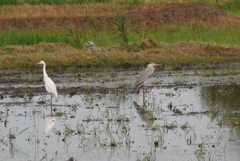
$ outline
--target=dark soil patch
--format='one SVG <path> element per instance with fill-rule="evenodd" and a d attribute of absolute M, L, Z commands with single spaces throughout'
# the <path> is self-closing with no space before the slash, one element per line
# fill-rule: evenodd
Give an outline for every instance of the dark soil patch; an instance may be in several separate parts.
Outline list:
<path fill-rule="evenodd" d="M 50 52 L 65 52 L 63 51 L 71 52 L 75 52 L 78 50 L 64 43 L 38 43 L 40 44 L 32 45 L 24 45 L 26 46 L 18 45 L 11 45 L 3 47 L 0 48 L 0 53 L 11 53 L 13 54 L 24 53 L 28 54 Z"/>
<path fill-rule="evenodd" d="M 223 10 L 211 4 L 205 3 L 171 3 L 167 4 L 142 5 L 134 6 L 116 7 L 115 12 L 113 13 L 106 12 L 106 13 L 102 10 L 101 14 L 97 14 L 88 15 L 84 14 L 76 16 L 51 16 L 15 18 L 5 18 L 0 19 L 0 23 L 1 29 L 17 28 L 20 29 L 29 29 L 42 28 L 55 29 L 60 27 L 69 26 L 75 27 L 79 29 L 86 29 L 94 25 L 94 26 L 98 28 L 111 27 L 113 24 L 113 20 L 117 15 L 125 15 L 127 24 L 132 24 L 138 26 L 146 25 L 148 28 L 155 29 L 165 24 L 171 25 L 172 24 L 190 24 L 207 25 L 218 26 L 220 27 L 224 25 L 227 26 L 238 26 L 240 23 L 240 18 L 230 14 Z"/>

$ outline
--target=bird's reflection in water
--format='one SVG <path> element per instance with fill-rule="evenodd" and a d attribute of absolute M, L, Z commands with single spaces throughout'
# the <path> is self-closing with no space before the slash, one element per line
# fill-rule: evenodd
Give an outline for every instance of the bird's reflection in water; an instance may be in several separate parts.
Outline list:
<path fill-rule="evenodd" d="M 137 112 L 143 120 L 145 123 L 146 121 L 147 126 L 150 127 L 155 126 L 154 122 L 155 120 L 155 118 L 152 112 L 153 111 L 148 111 L 147 108 L 145 101 L 142 102 L 144 102 L 142 106 L 137 103 L 138 102 L 133 101 L 134 107 L 136 108 Z"/>
<path fill-rule="evenodd" d="M 57 115 L 56 114 L 52 114 L 48 116 L 47 116 L 45 120 L 45 124 L 44 135 L 44 145 L 47 145 L 48 144 L 47 141 L 49 131 L 53 128 L 57 121 Z"/>

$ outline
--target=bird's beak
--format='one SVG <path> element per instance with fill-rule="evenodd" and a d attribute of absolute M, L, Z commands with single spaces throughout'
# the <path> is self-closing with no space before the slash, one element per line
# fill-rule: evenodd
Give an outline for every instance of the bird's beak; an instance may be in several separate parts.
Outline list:
<path fill-rule="evenodd" d="M 38 63 L 35 64 L 37 65 L 42 64 L 40 62 Z"/>
<path fill-rule="evenodd" d="M 154 64 L 154 66 L 162 66 L 162 64 Z"/>

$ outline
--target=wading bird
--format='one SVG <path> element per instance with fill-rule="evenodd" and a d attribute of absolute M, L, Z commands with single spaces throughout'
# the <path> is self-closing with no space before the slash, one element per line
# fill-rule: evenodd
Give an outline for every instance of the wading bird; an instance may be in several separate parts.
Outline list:
<path fill-rule="evenodd" d="M 52 96 L 53 94 L 56 98 L 57 99 L 58 99 L 58 95 L 55 83 L 53 82 L 51 78 L 48 77 L 46 70 L 46 63 L 44 61 L 40 61 L 40 62 L 36 64 L 42 64 L 43 66 L 43 74 L 45 86 L 47 92 L 50 93 L 51 97 L 51 114 L 52 112 Z"/>
<path fill-rule="evenodd" d="M 142 86 L 143 90 L 143 95 L 145 95 L 144 90 L 144 84 L 146 80 L 147 80 L 149 76 L 153 74 L 154 70 L 154 66 L 158 66 L 162 64 L 149 63 L 147 66 L 148 67 L 141 71 L 141 72 L 136 81 L 134 85 L 134 91 L 136 91 L 138 87 Z"/>

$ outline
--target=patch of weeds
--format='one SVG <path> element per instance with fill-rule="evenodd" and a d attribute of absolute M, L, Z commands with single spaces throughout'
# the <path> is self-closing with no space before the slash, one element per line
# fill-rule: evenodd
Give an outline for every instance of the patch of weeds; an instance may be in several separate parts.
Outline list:
<path fill-rule="evenodd" d="M 91 94 L 90 92 L 85 94 L 84 95 L 82 98 L 83 102 L 86 104 L 91 104 L 89 105 L 93 104 L 94 101 L 98 101 L 102 98 L 98 95 Z"/>
<path fill-rule="evenodd" d="M 211 120 L 214 120 L 220 113 L 220 111 L 218 110 L 211 110 L 210 112 L 211 116 Z"/>
<path fill-rule="evenodd" d="M 135 5 L 139 5 L 144 4 L 143 0 L 131 0 L 125 1 L 127 0 L 123 1 L 116 1 L 116 3 L 118 3 L 122 5 L 130 5 L 128 6 Z"/>
<path fill-rule="evenodd" d="M 120 123 L 126 122 L 130 122 L 130 119 L 124 115 L 118 115 L 116 119 L 115 118 L 115 122 Z"/>
<path fill-rule="evenodd" d="M 68 93 L 68 94 L 70 98 L 75 95 L 77 95 L 77 91 L 76 91 L 72 89 L 70 89 Z"/>
<path fill-rule="evenodd" d="M 187 122 L 181 126 L 180 127 L 183 131 L 187 130 L 189 127 L 189 123 Z"/>
<path fill-rule="evenodd" d="M 120 80 L 116 77 L 107 77 L 109 78 L 105 78 L 104 81 L 105 82 L 112 82 Z"/>
<path fill-rule="evenodd" d="M 236 127 L 240 128 L 240 113 L 236 113 L 232 111 L 228 111 L 228 113 L 227 111 L 223 117 L 223 120 L 225 124 L 230 125 L 234 127 Z"/>
<path fill-rule="evenodd" d="M 132 87 L 132 84 L 130 83 L 125 83 L 120 86 L 119 87 L 119 88 Z"/>
<path fill-rule="evenodd" d="M 39 104 L 45 104 L 46 102 L 46 96 L 42 97 L 41 96 L 37 102 Z"/>
<path fill-rule="evenodd" d="M 178 75 L 180 76 L 175 77 L 174 82 L 176 84 L 183 84 L 187 82 L 188 80 L 186 79 L 188 78 L 182 75 Z"/>
<path fill-rule="evenodd" d="M 126 99 L 126 95 L 123 93 L 116 90 L 112 91 L 115 93 L 111 94 L 114 96 L 110 98 L 110 100 L 112 103 L 112 105 L 113 103 L 115 107 L 118 108 L 120 107 L 121 102 L 125 100 Z"/>
<path fill-rule="evenodd" d="M 204 77 L 214 76 L 217 76 L 217 74 L 215 70 L 209 70 L 205 72 L 202 74 Z"/>
<path fill-rule="evenodd" d="M 34 95 L 34 94 L 30 87 L 28 87 L 24 92 L 24 97 L 23 97 L 26 102 L 27 102 L 31 101 Z"/>
<path fill-rule="evenodd" d="M 107 146 L 111 148 L 114 148 L 118 146 L 118 145 L 115 139 L 110 132 L 110 141 L 109 142 L 106 140 L 105 139 L 103 143 L 101 143 L 101 146 L 106 147 Z"/>
<path fill-rule="evenodd" d="M 172 130 L 178 127 L 176 122 L 174 122 L 168 125 L 169 124 L 167 124 L 161 127 L 168 129 L 168 130 Z"/>
<path fill-rule="evenodd" d="M 12 50 L 8 48 L 3 48 L 4 49 L 2 49 L 4 53 L 5 51 L 5 53 L 10 55 L 13 54 Z"/>
<path fill-rule="evenodd" d="M 153 83 L 151 84 L 156 85 L 161 84 L 165 81 L 161 80 L 159 81 L 155 80 L 151 82 Z"/>
<path fill-rule="evenodd" d="M 66 143 L 66 139 L 72 135 L 72 134 L 76 131 L 71 128 L 70 127 L 70 126 L 65 125 L 64 136 L 65 137 L 61 140 Z"/>
<path fill-rule="evenodd" d="M 205 149 L 203 144 L 199 144 L 198 147 L 198 148 L 195 153 L 196 156 L 198 160 L 205 160 L 205 156 L 204 158 L 205 154 Z"/>
<path fill-rule="evenodd" d="M 205 72 L 201 74 L 205 77 L 216 76 L 221 76 L 232 75 L 236 75 L 240 72 L 232 70 L 227 70 L 219 72 L 217 72 L 214 70 L 207 70 L 209 71 L 205 71 Z"/>
<path fill-rule="evenodd" d="M 90 116 L 90 115 L 87 116 L 81 121 L 85 122 L 96 121 L 98 119 L 92 119 Z"/>
<path fill-rule="evenodd" d="M 173 93 L 169 91 L 168 93 L 167 91 L 166 95 L 165 93 L 166 97 L 174 97 L 176 94 Z M 170 101 L 170 103 L 171 103 L 171 102 Z M 170 104 L 170 106 L 171 106 L 171 105 Z"/>
<path fill-rule="evenodd" d="M 52 47 L 45 47 L 43 51 L 43 53 L 53 53 L 54 52 L 54 48 Z"/>
<path fill-rule="evenodd" d="M 8 137 L 11 141 L 12 140 L 16 138 L 16 135 L 11 133 L 11 131 L 8 135 Z"/>
<path fill-rule="evenodd" d="M 8 138 L 11 140 L 15 139 L 17 136 L 18 135 L 22 133 L 28 129 L 32 127 L 28 127 L 22 130 L 23 131 L 18 132 L 18 128 L 15 129 L 15 132 L 13 132 L 13 129 L 10 129 L 9 131 Z"/>
<path fill-rule="evenodd" d="M 4 144 L 5 145 L 9 144 L 8 143 L 8 141 L 4 139 L 4 137 L 0 139 L 0 143 Z"/>
<path fill-rule="evenodd" d="M 121 15 L 117 15 L 113 20 L 113 24 L 115 25 L 115 32 L 118 36 L 116 37 L 121 39 L 121 45 L 128 50 L 129 50 L 129 39 L 127 33 L 126 18 L 126 17 Z"/>

